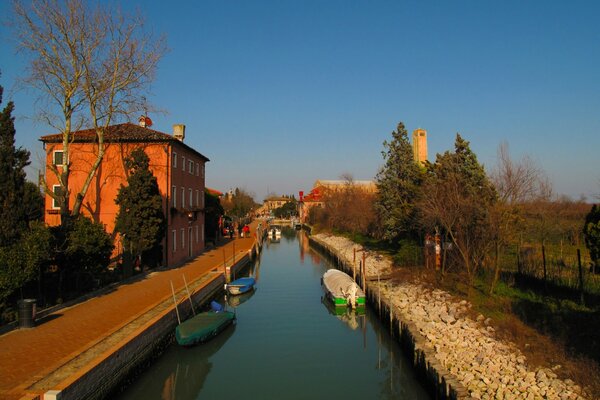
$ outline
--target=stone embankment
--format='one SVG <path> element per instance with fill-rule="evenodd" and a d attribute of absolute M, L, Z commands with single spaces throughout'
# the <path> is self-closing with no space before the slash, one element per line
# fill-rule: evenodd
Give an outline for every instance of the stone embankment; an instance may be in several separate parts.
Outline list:
<path fill-rule="evenodd" d="M 468 397 L 479 399 L 541 399 L 580 400 L 592 397 L 585 394 L 582 388 L 569 379 L 559 379 L 556 373 L 560 366 L 549 368 L 538 368 L 528 365 L 526 358 L 514 344 L 496 339 L 492 321 L 480 314 L 475 320 L 469 316 L 470 303 L 455 298 L 446 292 L 437 289 L 431 290 L 417 284 L 405 282 L 382 281 L 378 283 L 377 276 L 387 276 L 391 271 L 391 260 L 371 252 L 366 260 L 368 288 L 393 305 L 391 311 L 397 319 L 413 327 L 417 331 L 410 334 L 422 336 L 427 355 L 437 358 L 435 364 L 446 370 L 437 372 L 441 375 L 458 382 L 468 391 Z M 362 253 L 362 247 L 344 238 L 322 234 L 313 235 L 319 241 L 336 250 L 340 258 L 347 260 L 351 266 L 355 249 Z"/>

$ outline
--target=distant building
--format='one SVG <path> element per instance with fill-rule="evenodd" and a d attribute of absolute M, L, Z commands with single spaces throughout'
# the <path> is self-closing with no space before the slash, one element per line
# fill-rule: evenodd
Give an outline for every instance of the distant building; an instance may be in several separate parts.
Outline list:
<path fill-rule="evenodd" d="M 119 210 L 115 200 L 120 186 L 127 184 L 125 160 L 134 149 L 142 148 L 150 159 L 150 169 L 156 178 L 163 201 L 163 207 L 168 227 L 163 241 L 163 265 L 168 266 L 177 265 L 200 254 L 204 248 L 204 210 L 205 164 L 209 159 L 183 142 L 185 134 L 185 125 L 174 125 L 174 134 L 170 135 L 147 128 L 144 124 L 137 125 L 128 123 L 109 126 L 105 132 L 105 154 L 101 164 L 91 182 L 82 207 L 81 213 L 104 225 L 107 232 L 115 236 L 115 255 L 121 254 L 122 250 L 121 240 L 114 230 L 116 216 Z M 74 197 L 81 189 L 87 176 L 91 164 L 95 161 L 97 153 L 96 133 L 93 129 L 72 132 L 69 163 L 71 170 L 69 181 L 70 195 L 70 208 L 74 203 Z M 54 134 L 41 137 L 46 153 L 46 178 L 49 188 L 55 191 L 61 190 L 56 175 L 50 171 L 54 168 L 61 169 L 63 155 L 62 134 Z M 59 206 L 51 196 L 45 195 L 45 222 L 50 225 L 59 225 L 61 221 Z"/>
<path fill-rule="evenodd" d="M 294 198 L 290 196 L 270 196 L 264 200 L 264 202 L 258 212 L 263 213 L 261 214 L 268 215 L 272 211 L 276 209 L 281 207 L 287 203 L 294 201 Z"/>
<path fill-rule="evenodd" d="M 375 181 L 365 180 L 350 181 L 344 180 L 316 180 L 309 194 L 304 195 L 302 191 L 299 201 L 299 216 L 302 223 L 306 222 L 310 210 L 314 207 L 324 207 L 327 193 L 336 192 L 341 192 L 347 190 L 351 187 L 354 189 L 358 189 L 368 193 L 373 193 L 377 192 L 377 187 Z"/>
<path fill-rule="evenodd" d="M 427 134 L 426 130 L 420 128 L 413 131 L 412 137 L 413 155 L 415 161 L 423 165 L 427 160 L 428 153 L 427 148 Z"/>
<path fill-rule="evenodd" d="M 320 188 L 322 192 L 330 190 L 335 191 L 345 190 L 350 185 L 370 193 L 373 193 L 377 191 L 377 187 L 375 182 L 370 180 L 355 180 L 351 181 L 345 180 L 317 180 L 313 185 L 313 190 L 316 188 Z"/>

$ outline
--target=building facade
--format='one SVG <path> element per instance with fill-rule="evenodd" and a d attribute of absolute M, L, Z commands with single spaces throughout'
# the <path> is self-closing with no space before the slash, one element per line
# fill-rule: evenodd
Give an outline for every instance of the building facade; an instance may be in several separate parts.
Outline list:
<path fill-rule="evenodd" d="M 428 154 L 427 145 L 427 131 L 420 128 L 413 131 L 412 138 L 413 154 L 414 160 L 422 165 L 427 161 Z"/>
<path fill-rule="evenodd" d="M 90 184 L 82 206 L 81 213 L 104 225 L 106 231 L 115 238 L 115 256 L 122 254 L 121 238 L 114 230 L 118 207 L 115 200 L 121 185 L 128 185 L 125 161 L 134 149 L 142 148 L 150 160 L 150 169 L 157 180 L 167 223 L 166 234 L 162 241 L 163 253 L 162 264 L 166 266 L 178 265 L 200 254 L 204 248 L 204 209 L 205 165 L 209 159 L 183 142 L 185 137 L 185 125 L 174 125 L 174 134 L 170 135 L 131 123 L 109 126 L 104 133 L 105 153 L 101 163 Z M 94 129 L 72 132 L 68 163 L 70 168 L 69 185 L 70 192 L 69 205 L 71 210 L 76 196 L 82 188 L 92 165 L 98 155 L 98 146 Z M 57 176 L 52 170 L 61 171 L 65 154 L 61 134 L 41 136 L 46 154 L 46 180 L 49 189 L 57 193 L 60 189 Z M 48 225 L 58 225 L 61 221 L 59 205 L 50 195 L 45 195 L 45 220 Z"/>

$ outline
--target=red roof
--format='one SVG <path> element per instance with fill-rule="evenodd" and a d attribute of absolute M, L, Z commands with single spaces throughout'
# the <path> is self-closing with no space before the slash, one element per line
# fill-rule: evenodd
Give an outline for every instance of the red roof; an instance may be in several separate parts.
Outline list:
<path fill-rule="evenodd" d="M 104 133 L 104 141 L 107 143 L 127 143 L 138 142 L 155 143 L 159 142 L 173 143 L 177 143 L 195 153 L 208 162 L 209 159 L 194 149 L 172 136 L 168 134 L 130 123 L 124 123 L 107 127 Z M 82 143 L 92 143 L 97 141 L 95 128 L 71 132 L 72 138 L 71 142 Z M 45 143 L 60 143 L 64 140 L 62 133 L 42 136 L 39 140 Z"/>
<path fill-rule="evenodd" d="M 208 193 L 215 196 L 219 196 L 219 197 L 223 195 L 223 193 L 215 189 L 209 188 L 207 187 L 205 188 Z"/>

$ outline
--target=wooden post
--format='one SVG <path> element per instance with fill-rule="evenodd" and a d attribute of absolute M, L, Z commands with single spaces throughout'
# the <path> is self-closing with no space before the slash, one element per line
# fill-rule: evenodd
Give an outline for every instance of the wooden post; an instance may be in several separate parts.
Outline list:
<path fill-rule="evenodd" d="M 381 294 L 380 279 L 380 275 L 378 270 L 378 307 L 379 315 L 381 315 Z"/>
<path fill-rule="evenodd" d="M 225 248 L 223 248 L 223 270 L 226 283 L 227 282 L 229 282 L 229 277 L 227 273 L 227 268 L 226 255 Z"/>
<path fill-rule="evenodd" d="M 191 298 L 191 297 L 186 279 L 184 274 L 182 274 L 185 286 L 189 301 L 190 302 L 193 314 L 193 315 L 197 315 L 196 314 L 193 302 Z"/>
<path fill-rule="evenodd" d="M 356 283 L 356 248 L 353 248 L 353 254 L 354 252 L 353 259 L 353 278 Z"/>
<path fill-rule="evenodd" d="M 177 319 L 178 319 L 178 323 L 181 324 L 180 316 L 179 314 L 176 300 L 175 295 L 174 289 L 172 281 L 170 281 L 171 288 L 172 290 L 172 294 L 176 311 Z"/>
<path fill-rule="evenodd" d="M 542 245 L 542 254 L 543 268 L 543 272 L 544 288 L 546 288 L 547 271 L 546 266 L 545 247 L 546 246 Z"/>
<path fill-rule="evenodd" d="M 362 261 L 363 267 L 362 276 L 363 290 L 366 291 L 366 254 L 363 250 L 363 263 Z"/>
<path fill-rule="evenodd" d="M 580 249 L 577 249 L 578 268 L 579 270 L 579 280 L 580 300 L 580 304 L 584 306 L 584 288 L 583 271 L 581 263 L 581 260 Z"/>
<path fill-rule="evenodd" d="M 393 338 L 393 318 L 392 299 L 392 293 L 390 293 L 389 302 L 389 309 L 390 327 L 390 334 Z"/>

